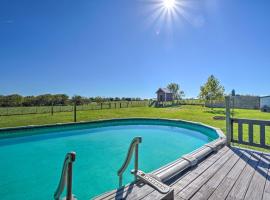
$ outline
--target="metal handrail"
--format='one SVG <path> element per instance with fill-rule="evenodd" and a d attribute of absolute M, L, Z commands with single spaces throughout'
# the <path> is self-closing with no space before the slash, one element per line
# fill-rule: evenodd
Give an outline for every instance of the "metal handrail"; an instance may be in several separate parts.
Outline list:
<path fill-rule="evenodd" d="M 132 157 L 133 152 L 135 147 L 135 160 L 134 164 L 135 164 L 134 168 L 134 172 L 135 180 L 137 179 L 136 174 L 136 173 L 138 170 L 138 144 L 142 142 L 142 138 L 140 137 L 135 137 L 132 141 L 129 148 L 128 153 L 124 162 L 120 169 L 119 169 L 117 173 L 119 177 L 119 187 L 123 186 L 122 185 L 122 176 L 124 172 L 128 166 Z"/>
<path fill-rule="evenodd" d="M 67 187 L 67 193 L 66 200 L 73 200 L 72 187 L 72 167 L 74 160 L 75 162 L 76 153 L 74 152 L 70 152 L 69 154 L 68 152 L 65 158 L 62 170 L 60 181 L 56 190 L 54 194 L 54 199 L 56 200 L 60 200 L 61 195 L 63 192 L 66 185 Z"/>

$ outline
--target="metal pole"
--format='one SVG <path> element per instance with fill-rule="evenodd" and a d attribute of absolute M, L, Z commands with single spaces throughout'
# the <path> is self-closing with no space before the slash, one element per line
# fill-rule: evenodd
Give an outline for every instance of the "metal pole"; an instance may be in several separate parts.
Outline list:
<path fill-rule="evenodd" d="M 119 187 L 122 187 L 122 175 L 120 175 L 119 178 Z"/>
<path fill-rule="evenodd" d="M 72 168 L 73 166 L 71 161 L 68 165 L 68 169 L 67 184 L 67 195 L 66 199 L 68 200 L 72 200 L 73 199 L 72 190 Z"/>
<path fill-rule="evenodd" d="M 231 136 L 232 132 L 231 127 L 231 121 L 230 106 L 230 97 L 228 96 L 225 97 L 226 107 L 226 134 L 227 142 L 227 146 L 231 146 Z"/>
<path fill-rule="evenodd" d="M 135 149 L 135 163 L 134 161 L 135 165 L 134 167 L 135 169 L 135 173 L 134 171 L 135 178 L 135 182 L 137 180 L 137 176 L 136 175 L 138 171 L 138 158 L 139 160 L 138 156 L 139 152 L 138 154 L 138 144 L 136 144 Z"/>

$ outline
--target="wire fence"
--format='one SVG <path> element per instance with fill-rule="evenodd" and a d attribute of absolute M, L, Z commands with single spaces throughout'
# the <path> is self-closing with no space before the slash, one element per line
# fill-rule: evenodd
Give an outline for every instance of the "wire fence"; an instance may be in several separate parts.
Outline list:
<path fill-rule="evenodd" d="M 46 106 L 26 107 L 0 107 L 0 116 L 24 115 L 33 114 L 42 114 L 49 113 L 54 114 L 52 113 L 67 112 L 73 112 L 74 110 L 74 106 L 72 105 L 69 105 L 65 106 Z M 81 105 L 77 105 L 76 108 L 77 111 L 98 110 L 107 109 L 117 109 L 135 107 L 144 107 L 149 105 L 149 101 L 123 101 L 119 102 L 109 102 L 95 103 Z"/>

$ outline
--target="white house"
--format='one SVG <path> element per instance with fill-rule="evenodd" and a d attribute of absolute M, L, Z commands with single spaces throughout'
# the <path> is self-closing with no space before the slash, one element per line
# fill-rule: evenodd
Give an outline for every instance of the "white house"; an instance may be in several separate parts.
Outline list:
<path fill-rule="evenodd" d="M 264 111 L 268 111 L 269 108 L 270 110 L 270 96 L 262 96 L 264 97 L 260 97 L 260 109 Z"/>

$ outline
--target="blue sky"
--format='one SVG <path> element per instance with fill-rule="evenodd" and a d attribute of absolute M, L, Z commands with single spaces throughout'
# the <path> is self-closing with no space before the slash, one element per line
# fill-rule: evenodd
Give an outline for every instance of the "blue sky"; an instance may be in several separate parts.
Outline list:
<path fill-rule="evenodd" d="M 225 87 L 227 93 L 234 88 L 237 93 L 263 95 L 270 95 L 270 0 L 176 0 L 182 5 L 168 14 L 159 15 L 160 12 L 166 13 L 163 8 L 158 6 L 158 2 L 163 0 L 18 0 L 0 0 L 0 94 L 19 93 L 25 95 L 35 95 L 43 93 L 65 93 L 69 95 L 98 96 L 112 96 L 153 97 L 157 88 L 166 86 L 169 82 L 178 82 L 188 98 L 198 96 L 200 86 L 204 83 L 209 75 L 214 74 Z"/>

